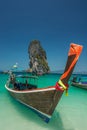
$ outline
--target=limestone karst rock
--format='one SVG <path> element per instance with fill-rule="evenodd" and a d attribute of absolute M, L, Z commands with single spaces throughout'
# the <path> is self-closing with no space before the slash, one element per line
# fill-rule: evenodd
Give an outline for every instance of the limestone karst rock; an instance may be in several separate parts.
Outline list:
<path fill-rule="evenodd" d="M 41 74 L 46 73 L 47 73 L 51 70 L 50 69 L 48 65 L 46 53 L 44 49 L 42 47 L 40 41 L 36 40 L 32 40 L 34 41 L 31 41 L 28 48 L 29 58 L 30 60 L 29 65 L 31 72 L 38 73 L 43 73 Z"/>

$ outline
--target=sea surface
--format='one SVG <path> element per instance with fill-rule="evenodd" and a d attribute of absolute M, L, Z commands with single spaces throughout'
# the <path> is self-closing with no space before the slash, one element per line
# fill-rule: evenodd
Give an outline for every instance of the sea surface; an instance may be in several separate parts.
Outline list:
<path fill-rule="evenodd" d="M 45 123 L 39 116 L 27 107 L 21 104 L 11 97 L 5 88 L 5 84 L 8 78 L 8 75 L 6 74 L 0 74 L 0 130 L 87 130 L 87 90 L 82 89 L 74 87 L 70 85 L 69 91 L 69 95 L 67 96 L 65 96 L 65 92 L 63 95 L 60 101 L 55 110 L 49 123 Z M 38 86 L 41 87 L 45 87 L 54 85 L 61 75 L 55 74 L 47 74 L 49 75 L 44 75 L 39 77 L 38 80 Z M 84 79 L 86 79 L 87 81 L 87 76 L 85 74 Z"/>

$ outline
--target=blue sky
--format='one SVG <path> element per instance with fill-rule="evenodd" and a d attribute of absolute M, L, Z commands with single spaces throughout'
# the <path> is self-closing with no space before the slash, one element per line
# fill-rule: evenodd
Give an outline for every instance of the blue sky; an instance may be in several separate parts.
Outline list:
<path fill-rule="evenodd" d="M 85 0 L 33 0 L 0 0 L 0 69 L 7 70 L 14 64 L 17 62 L 20 68 L 28 68 L 29 59 L 28 54 L 28 48 L 30 41 L 36 39 L 40 41 L 43 48 L 45 49 L 47 56 L 48 63 L 52 71 L 53 70 L 59 70 L 63 69 L 65 65 L 70 44 L 72 42 L 80 44 L 84 46 L 83 51 L 75 68 L 76 71 L 87 71 L 87 1 Z"/>

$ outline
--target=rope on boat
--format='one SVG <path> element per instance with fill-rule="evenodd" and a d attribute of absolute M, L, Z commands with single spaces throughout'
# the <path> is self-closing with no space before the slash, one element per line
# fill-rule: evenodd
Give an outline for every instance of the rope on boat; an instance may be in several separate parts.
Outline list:
<path fill-rule="evenodd" d="M 65 93 L 67 97 L 68 95 L 68 84 L 64 85 L 66 84 L 62 84 L 64 83 L 60 80 L 56 83 L 55 89 L 56 87 L 56 90 L 65 91 L 67 93 Z"/>

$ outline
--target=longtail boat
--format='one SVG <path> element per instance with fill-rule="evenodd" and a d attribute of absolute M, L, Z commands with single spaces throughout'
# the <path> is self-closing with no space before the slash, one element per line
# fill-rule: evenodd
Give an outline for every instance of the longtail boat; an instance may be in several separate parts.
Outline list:
<path fill-rule="evenodd" d="M 55 109 L 61 98 L 65 90 L 67 95 L 67 92 L 69 87 L 68 82 L 75 66 L 78 59 L 82 51 L 83 46 L 76 44 L 72 43 L 71 42 L 70 47 L 68 54 L 68 57 L 64 72 L 54 86 L 51 86 L 43 88 L 37 88 L 37 86 L 33 86 L 33 85 L 28 83 L 28 76 L 23 77 L 23 76 L 19 78 L 26 78 L 25 83 L 24 82 L 20 84 L 18 83 L 20 82 L 17 82 L 16 77 L 10 74 L 10 77 L 7 82 L 5 86 L 5 87 L 10 94 L 12 96 L 17 100 L 30 108 L 38 114 L 45 122 L 49 122 L 50 119 Z M 24 88 L 20 89 L 20 85 Z"/>
<path fill-rule="evenodd" d="M 87 89 L 87 81 L 82 81 L 81 77 L 77 77 L 75 75 L 71 81 L 71 84 L 72 86 L 84 89 Z"/>

